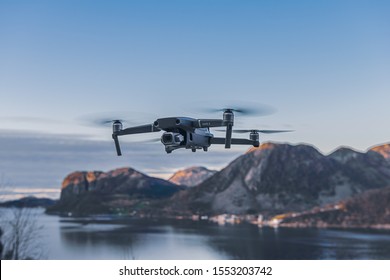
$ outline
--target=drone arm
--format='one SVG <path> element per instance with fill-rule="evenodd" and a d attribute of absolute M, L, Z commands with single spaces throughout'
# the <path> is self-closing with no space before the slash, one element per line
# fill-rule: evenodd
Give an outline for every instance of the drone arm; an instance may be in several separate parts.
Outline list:
<path fill-rule="evenodd" d="M 118 130 L 113 132 L 112 137 L 114 141 L 116 150 L 118 156 L 122 155 L 120 146 L 118 138 L 118 136 L 124 135 L 135 134 L 143 133 L 154 132 L 160 131 L 160 129 L 155 127 L 153 124 L 147 124 L 149 125 L 144 125 L 122 129 Z"/>
<path fill-rule="evenodd" d="M 118 136 L 124 135 L 137 134 L 143 133 L 156 132 L 161 131 L 161 129 L 157 128 L 152 124 L 146 124 L 148 125 L 144 125 L 133 127 L 127 128 L 113 133 Z"/>
<path fill-rule="evenodd" d="M 214 137 L 210 138 L 210 144 L 225 144 L 225 138 L 217 137 Z"/>
<path fill-rule="evenodd" d="M 227 125 L 226 130 L 225 147 L 227 149 L 228 149 L 232 146 L 230 145 L 233 144 L 232 139 L 232 129 L 233 125 L 234 124 L 230 123 L 228 124 Z"/>
<path fill-rule="evenodd" d="M 259 142 L 257 141 L 252 140 L 248 139 L 245 139 L 231 138 L 231 144 L 238 145 L 252 145 L 256 147 L 259 146 Z M 227 138 L 214 137 L 210 139 L 210 144 L 221 144 L 225 145 L 226 139 Z"/>
<path fill-rule="evenodd" d="M 231 140 L 231 144 L 240 145 L 252 145 L 256 147 L 260 146 L 259 145 L 259 141 L 256 141 L 248 139 L 238 139 L 232 138 Z"/>
<path fill-rule="evenodd" d="M 219 119 L 199 119 L 193 122 L 193 126 L 196 128 L 213 127 L 220 127 L 225 126 L 225 124 L 223 120 Z"/>
<path fill-rule="evenodd" d="M 115 145 L 117 154 L 119 156 L 121 156 L 122 155 L 120 146 L 118 138 L 119 137 L 115 134 L 112 135 Z"/>

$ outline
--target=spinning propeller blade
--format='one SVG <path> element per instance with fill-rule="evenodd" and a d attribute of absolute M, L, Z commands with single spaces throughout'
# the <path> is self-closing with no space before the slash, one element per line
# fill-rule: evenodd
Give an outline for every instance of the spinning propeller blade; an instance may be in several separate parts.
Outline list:
<path fill-rule="evenodd" d="M 236 105 L 228 106 L 224 106 L 221 108 L 215 109 L 217 108 L 207 108 L 202 111 L 209 113 L 223 112 L 227 110 L 229 110 L 235 113 L 238 113 L 242 115 L 251 116 L 262 116 L 269 115 L 277 111 L 273 108 L 269 106 L 261 104 L 255 104 L 257 105 L 243 106 L 234 106 Z"/>
<path fill-rule="evenodd" d="M 235 133 L 246 133 L 255 132 L 267 134 L 278 133 L 291 132 L 295 130 L 267 130 L 249 129 L 237 129 L 232 131 Z"/>

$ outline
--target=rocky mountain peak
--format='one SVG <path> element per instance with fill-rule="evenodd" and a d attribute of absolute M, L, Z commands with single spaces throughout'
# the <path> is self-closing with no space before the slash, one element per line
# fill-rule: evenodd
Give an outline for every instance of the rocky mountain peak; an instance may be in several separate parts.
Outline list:
<path fill-rule="evenodd" d="M 386 159 L 390 161 L 390 143 L 386 143 L 388 144 L 379 145 L 374 147 L 369 150 L 372 151 L 376 152 L 380 154 Z"/>
<path fill-rule="evenodd" d="M 293 145 L 289 144 L 281 143 L 265 143 L 258 148 L 253 149 L 238 159 L 244 160 L 246 162 L 251 161 L 250 166 L 257 166 L 264 170 L 269 163 L 273 164 L 277 164 L 279 166 L 284 165 L 288 163 L 294 162 L 293 166 L 298 164 L 297 163 L 307 164 L 311 161 L 320 159 L 320 158 L 324 157 L 319 151 L 312 146 L 304 144 Z"/>
<path fill-rule="evenodd" d="M 148 177 L 148 176 L 132 168 L 126 167 L 121 168 L 115 169 L 101 175 L 102 178 L 106 177 L 110 178 L 117 177 L 123 177 L 132 178 L 134 179 L 139 178 Z"/>
<path fill-rule="evenodd" d="M 204 167 L 200 166 L 193 166 L 195 167 L 191 167 L 175 172 L 169 179 L 169 181 L 175 184 L 180 185 L 191 187 L 195 186 L 201 183 L 216 173 L 217 171 L 213 170 L 210 170 Z"/>
<path fill-rule="evenodd" d="M 113 209 L 121 209 L 135 205 L 141 201 L 147 201 L 162 198 L 166 198 L 183 189 L 183 188 L 165 180 L 148 176 L 131 168 L 119 168 L 108 172 L 96 171 L 78 171 L 70 174 L 63 180 L 60 201 L 49 211 L 84 213 L 106 213 L 114 211 Z"/>
<path fill-rule="evenodd" d="M 82 184 L 85 182 L 90 183 L 96 180 L 104 172 L 100 171 L 76 171 L 66 176 L 62 183 L 62 189 L 64 189 L 69 186 L 74 185 Z"/>
<path fill-rule="evenodd" d="M 138 178 L 147 177 L 147 176 L 133 169 L 128 167 L 123 167 L 125 168 L 120 168 L 112 170 L 108 172 L 96 171 L 77 171 L 70 174 L 66 176 L 62 183 L 62 189 L 73 186 L 80 185 L 84 185 L 88 186 L 89 185 L 94 184 L 95 181 L 104 179 L 109 178 L 119 177 L 134 178 Z"/>

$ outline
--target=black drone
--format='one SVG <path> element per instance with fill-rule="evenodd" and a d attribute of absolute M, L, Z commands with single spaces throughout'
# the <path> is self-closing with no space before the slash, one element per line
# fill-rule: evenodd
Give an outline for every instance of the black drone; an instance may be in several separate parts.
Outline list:
<path fill-rule="evenodd" d="M 118 136 L 164 131 L 161 137 L 161 141 L 164 145 L 166 153 L 170 153 L 174 150 L 182 148 L 191 149 L 193 153 L 198 149 L 202 149 L 206 152 L 211 144 L 223 144 L 227 150 L 233 145 L 252 145 L 259 148 L 259 133 L 273 133 L 288 132 L 292 130 L 233 130 L 234 118 L 234 112 L 241 113 L 246 113 L 245 109 L 236 109 L 227 108 L 219 110 L 223 112 L 223 119 L 197 119 L 186 117 L 176 117 L 160 118 L 149 124 L 127 128 L 123 129 L 123 125 L 121 120 L 111 120 L 113 129 L 112 137 L 115 143 L 116 151 L 118 156 L 122 155 L 120 146 Z M 226 138 L 216 137 L 210 132 L 210 127 L 226 127 Z M 249 133 L 249 139 L 232 138 L 232 132 L 241 133 Z"/>

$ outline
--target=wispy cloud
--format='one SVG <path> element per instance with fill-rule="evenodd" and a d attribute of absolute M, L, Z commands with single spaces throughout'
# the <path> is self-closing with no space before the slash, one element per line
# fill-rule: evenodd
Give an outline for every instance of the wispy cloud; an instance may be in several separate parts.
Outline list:
<path fill-rule="evenodd" d="M 21 190 L 32 189 L 35 193 L 47 189 L 49 193 L 54 194 L 50 189 L 60 189 L 63 178 L 71 172 L 78 170 L 101 170 L 106 171 L 121 167 L 131 167 L 149 175 L 165 178 L 169 177 L 173 172 L 186 167 L 199 165 L 214 169 L 219 169 L 225 166 L 232 160 L 246 151 L 247 147 L 235 147 L 230 150 L 226 150 L 221 146 L 213 146 L 207 153 L 200 151 L 193 153 L 188 150 L 178 150 L 166 155 L 163 145 L 159 143 L 131 143 L 122 141 L 123 157 L 116 157 L 113 141 L 96 141 L 83 139 L 80 135 L 55 135 L 35 133 L 23 133 L 8 130 L 0 132 L 0 173 L 4 179 L 13 188 Z"/>
<path fill-rule="evenodd" d="M 19 199 L 23 197 L 30 196 L 34 196 L 44 198 L 58 199 L 60 194 L 60 189 L 58 188 L 55 189 L 51 188 L 43 188 L 21 187 L 7 187 L 5 188 L 0 188 L 0 201 L 3 201 Z"/>

